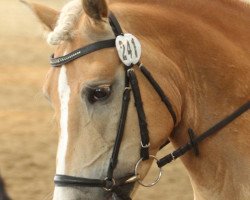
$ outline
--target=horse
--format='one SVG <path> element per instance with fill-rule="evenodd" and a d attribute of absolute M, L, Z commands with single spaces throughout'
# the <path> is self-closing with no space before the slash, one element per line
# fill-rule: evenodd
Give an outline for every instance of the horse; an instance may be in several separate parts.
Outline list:
<path fill-rule="evenodd" d="M 8 195 L 5 189 L 5 185 L 3 180 L 1 176 L 0 179 L 0 199 L 3 200 L 11 200 Z"/>
<path fill-rule="evenodd" d="M 57 47 L 51 61 L 57 61 L 60 65 L 49 70 L 43 89 L 44 93 L 54 108 L 57 121 L 59 125 L 59 138 L 56 173 L 60 175 L 55 178 L 58 183 L 54 191 L 54 200 L 78 199 L 130 199 L 147 174 L 152 163 L 159 160 L 154 156 L 168 140 L 177 149 L 188 143 L 196 141 L 193 147 L 196 153 L 190 151 L 180 158 L 189 174 L 195 200 L 249 199 L 250 195 L 250 113 L 245 112 L 207 139 L 198 143 L 195 139 L 212 126 L 229 115 L 246 102 L 247 107 L 245 111 L 249 111 L 250 77 L 250 9 L 249 4 L 234 0 L 153 0 L 81 0 L 74 0 L 66 4 L 60 12 L 36 3 L 27 3 L 41 22 L 48 29 L 47 42 Z M 112 172 L 111 184 L 134 171 L 136 164 L 140 175 L 126 180 L 127 184 L 118 188 L 121 193 L 128 194 L 126 198 L 113 191 L 112 187 L 95 187 L 106 177 L 106 173 L 109 169 L 113 150 L 113 146 L 117 146 L 117 130 L 123 130 L 123 136 L 119 143 L 116 167 Z M 116 48 L 113 43 L 107 48 L 101 48 L 86 55 L 65 63 L 63 61 L 81 54 L 81 47 L 104 44 L 102 41 L 114 41 L 117 31 L 121 37 L 117 43 L 122 45 L 125 37 L 133 42 Z M 124 63 L 121 56 L 131 56 L 131 44 L 136 49 L 142 51 L 140 58 L 141 62 L 138 68 L 133 59 L 129 70 L 124 71 Z M 140 134 L 142 128 L 147 126 L 149 143 L 143 143 Z M 145 77 L 140 70 L 141 66 L 146 66 L 152 77 Z M 131 90 L 133 84 L 133 91 L 130 101 L 123 97 Z M 164 92 L 170 105 L 167 109 L 162 98 Z M 145 149 L 149 152 L 141 159 L 140 152 Z M 110 14 L 117 16 L 110 25 Z M 128 83 L 127 76 L 135 81 Z M 127 49 L 126 55 L 122 51 L 123 47 Z M 133 43 L 136 39 L 141 45 Z M 188 134 L 188 130 L 192 130 L 192 134 Z M 80 187 L 85 183 L 88 187 Z M 119 29 L 118 21 L 123 31 Z M 134 34 L 126 35 L 121 32 Z M 66 178 L 68 185 L 64 185 Z M 174 160 L 175 154 L 171 154 Z"/>

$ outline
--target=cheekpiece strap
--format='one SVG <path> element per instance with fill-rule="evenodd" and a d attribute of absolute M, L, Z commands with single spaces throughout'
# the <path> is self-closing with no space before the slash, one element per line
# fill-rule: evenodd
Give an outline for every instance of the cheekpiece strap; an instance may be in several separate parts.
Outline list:
<path fill-rule="evenodd" d="M 121 27 L 117 19 L 113 13 L 111 11 L 109 14 L 109 22 L 116 37 L 120 35 L 123 35 L 123 32 Z"/>
<path fill-rule="evenodd" d="M 149 136 L 149 132 L 148 130 L 146 116 L 144 110 L 143 104 L 139 87 L 137 78 L 135 73 L 133 69 L 132 70 L 128 70 L 128 74 L 130 82 L 134 97 L 135 102 L 135 106 L 137 111 L 138 118 L 140 130 L 141 140 L 141 158 L 144 160 L 148 160 L 149 158 L 149 149 L 150 145 Z"/>

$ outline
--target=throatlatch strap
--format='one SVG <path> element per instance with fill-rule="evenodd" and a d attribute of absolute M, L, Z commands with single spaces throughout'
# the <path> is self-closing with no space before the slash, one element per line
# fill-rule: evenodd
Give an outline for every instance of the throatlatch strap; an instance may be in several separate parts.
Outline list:
<path fill-rule="evenodd" d="M 127 114 L 130 98 L 130 92 L 131 90 L 126 88 L 123 95 L 122 107 L 120 119 L 118 129 L 116 138 L 113 149 L 112 156 L 110 160 L 107 177 L 111 180 L 113 178 L 113 174 L 114 170 L 115 169 L 118 162 L 118 157 L 121 144 L 124 133 L 125 124 L 126 122 Z"/>
<path fill-rule="evenodd" d="M 160 97 L 163 102 L 166 106 L 172 117 L 174 124 L 175 125 L 177 120 L 176 115 L 174 111 L 173 107 L 168 98 L 165 94 L 161 87 L 159 85 L 155 80 L 151 74 L 146 68 L 144 65 L 140 65 L 140 69 L 141 71 L 151 84 Z"/>
<path fill-rule="evenodd" d="M 59 67 L 72 61 L 76 59 L 101 49 L 115 47 L 115 39 L 111 39 L 109 40 L 99 41 L 86 46 L 82 48 L 76 50 L 64 56 L 54 58 L 54 55 L 51 56 L 50 63 L 52 67 Z"/>
<path fill-rule="evenodd" d="M 139 124 L 140 128 L 141 140 L 142 144 L 141 145 L 141 157 L 144 161 L 145 160 L 149 159 L 149 135 L 147 125 L 146 118 L 144 110 L 140 92 L 137 79 L 135 74 L 133 70 L 129 70 L 128 73 L 129 78 L 135 101 L 135 104 L 138 116 Z"/>
<path fill-rule="evenodd" d="M 250 101 L 249 101 L 243 105 L 238 109 L 230 115 L 216 124 L 205 132 L 199 136 L 192 140 L 194 141 L 190 142 L 174 151 L 158 161 L 157 164 L 160 167 L 162 167 L 167 164 L 171 162 L 184 154 L 193 148 L 193 144 L 196 144 L 202 141 L 213 134 L 217 132 L 221 129 L 223 128 L 241 115 L 250 109 Z"/>

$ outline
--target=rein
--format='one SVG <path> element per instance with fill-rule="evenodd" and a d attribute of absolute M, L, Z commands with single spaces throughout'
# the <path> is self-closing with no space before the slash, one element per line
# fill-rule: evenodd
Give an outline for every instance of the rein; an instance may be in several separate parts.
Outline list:
<path fill-rule="evenodd" d="M 198 144 L 208 137 L 214 134 L 240 116 L 250 108 L 250 100 L 233 113 L 218 123 L 208 130 L 197 137 L 192 129 L 188 130 L 190 141 L 183 146 L 159 160 L 155 157 L 149 154 L 150 142 L 149 133 L 147 125 L 147 122 L 137 78 L 133 68 L 137 66 L 155 90 L 168 110 L 172 117 L 174 125 L 176 125 L 176 115 L 172 105 L 162 89 L 144 65 L 139 61 L 133 64 L 127 65 L 123 62 L 124 60 L 120 57 L 121 61 L 124 63 L 125 75 L 125 86 L 122 101 L 121 113 L 115 141 L 111 158 L 110 160 L 106 179 L 91 179 L 65 175 L 56 174 L 54 180 L 56 186 L 61 187 L 72 187 L 76 186 L 85 187 L 100 187 L 116 196 L 116 199 L 127 200 L 131 199 L 130 197 L 122 193 L 121 186 L 128 184 L 133 184 L 137 182 L 145 187 L 149 187 L 154 185 L 160 180 L 162 167 L 193 149 L 196 155 L 199 155 Z M 121 144 L 123 138 L 127 115 L 131 92 L 132 90 L 139 122 L 141 141 L 141 158 L 137 163 L 133 173 L 121 178 L 117 179 L 114 178 L 113 174 L 118 162 L 118 157 Z M 50 64 L 54 67 L 59 67 L 83 56 L 101 49 L 116 47 L 117 39 L 111 39 L 97 42 L 86 46 L 61 57 L 55 58 L 52 54 Z M 139 166 L 144 160 L 155 159 L 159 169 L 159 176 L 154 182 L 148 185 L 144 184 L 140 178 L 139 174 L 137 172 Z M 111 12 L 109 16 L 109 21 L 116 38 L 125 36 L 115 16 Z"/>

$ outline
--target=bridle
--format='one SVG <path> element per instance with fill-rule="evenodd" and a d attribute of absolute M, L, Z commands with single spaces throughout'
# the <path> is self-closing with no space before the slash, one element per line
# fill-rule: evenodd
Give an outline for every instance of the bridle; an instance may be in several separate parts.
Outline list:
<path fill-rule="evenodd" d="M 84 187 L 101 187 L 106 191 L 111 192 L 116 195 L 120 199 L 131 199 L 130 197 L 122 193 L 121 186 L 138 182 L 142 185 L 148 187 L 155 185 L 160 180 L 161 174 L 161 167 L 171 162 L 189 151 L 193 149 L 197 157 L 199 153 L 197 144 L 199 143 L 209 136 L 215 133 L 245 112 L 250 108 L 250 102 L 248 101 L 233 113 L 221 121 L 205 132 L 198 136 L 196 136 L 193 130 L 189 128 L 188 133 L 190 137 L 190 141 L 186 144 L 163 158 L 158 160 L 155 156 L 149 154 L 150 142 L 148 128 L 139 86 L 138 85 L 138 81 L 133 67 L 138 67 L 142 73 L 153 87 L 165 105 L 172 117 L 174 125 L 176 125 L 177 121 L 176 115 L 172 105 L 162 89 L 144 65 L 139 61 L 135 63 L 133 63 L 128 66 L 124 64 L 125 74 L 125 86 L 122 101 L 121 113 L 115 141 L 111 158 L 110 159 L 107 175 L 105 179 L 91 179 L 57 174 L 54 179 L 55 185 L 63 187 L 73 187 L 77 186 Z M 141 140 L 140 160 L 136 164 L 134 172 L 116 180 L 113 175 L 117 165 L 119 152 L 124 132 L 131 92 L 132 90 L 138 117 Z M 116 39 L 106 40 L 97 42 L 76 50 L 64 56 L 56 58 L 52 55 L 50 64 L 54 67 L 59 67 L 83 56 L 101 49 L 116 47 Z M 151 184 L 147 185 L 142 182 L 138 173 L 138 169 L 141 163 L 146 160 L 149 160 L 150 158 L 155 160 L 160 170 L 157 179 Z M 109 22 L 116 37 L 125 36 L 116 18 L 113 13 L 110 13 L 109 18 Z"/>

